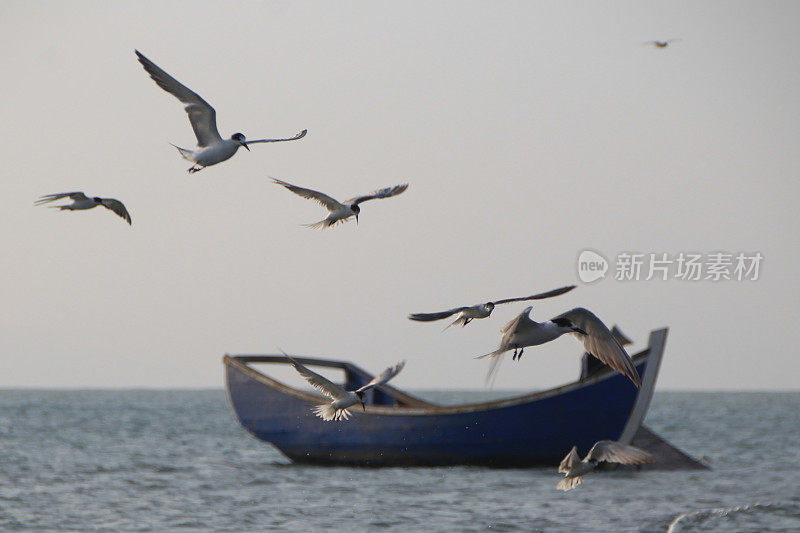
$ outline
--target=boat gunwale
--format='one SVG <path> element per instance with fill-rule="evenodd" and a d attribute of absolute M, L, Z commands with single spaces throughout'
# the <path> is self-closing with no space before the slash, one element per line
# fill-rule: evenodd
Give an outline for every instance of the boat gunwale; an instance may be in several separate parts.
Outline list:
<path fill-rule="evenodd" d="M 595 384 L 620 374 L 616 371 L 608 367 L 583 380 L 577 380 L 545 390 L 528 393 L 522 395 L 481 402 L 449 406 L 430 403 L 419 399 L 389 385 L 380 386 L 399 399 L 409 399 L 414 403 L 420 402 L 426 405 L 408 406 L 391 406 L 367 405 L 365 414 L 360 415 L 418 416 L 455 414 L 511 407 L 560 395 Z M 249 366 L 249 362 L 289 364 L 284 355 L 233 355 L 225 354 L 222 364 L 240 371 L 259 382 L 295 398 L 312 403 L 328 401 L 327 397 L 311 392 L 307 392 L 287 385 Z M 368 372 L 349 361 L 331 360 L 297 356 L 296 359 L 302 363 L 317 366 L 345 369 L 349 366 L 370 376 Z M 648 346 L 632 356 L 635 365 L 650 354 L 652 346 Z M 651 332 L 651 341 L 653 332 L 668 329 L 662 328 Z"/>

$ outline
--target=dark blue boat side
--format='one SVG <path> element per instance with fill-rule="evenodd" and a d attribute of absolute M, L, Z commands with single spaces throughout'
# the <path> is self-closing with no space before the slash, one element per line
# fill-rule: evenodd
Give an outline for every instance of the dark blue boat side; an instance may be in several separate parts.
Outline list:
<path fill-rule="evenodd" d="M 642 379 L 642 387 L 638 391 L 628 378 L 610 369 L 604 369 L 581 380 L 549 390 L 496 401 L 454 406 L 435 405 L 385 384 L 367 399 L 366 413 L 356 408 L 350 421 L 326 422 L 313 415 L 310 407 L 325 400 L 319 395 L 290 387 L 252 368 L 253 363 L 286 363 L 284 356 L 225 356 L 227 387 L 231 404 L 241 425 L 259 439 L 270 442 L 293 461 L 306 463 L 375 466 L 404 465 L 458 465 L 525 466 L 557 464 L 574 444 L 586 451 L 596 440 L 607 439 L 630 441 L 641 425 L 652 395 L 668 330 L 651 331 L 648 348 L 632 357 Z M 370 379 L 371 375 L 351 363 L 299 357 L 302 364 L 340 368 L 345 372 L 345 388 L 352 390 Z"/>

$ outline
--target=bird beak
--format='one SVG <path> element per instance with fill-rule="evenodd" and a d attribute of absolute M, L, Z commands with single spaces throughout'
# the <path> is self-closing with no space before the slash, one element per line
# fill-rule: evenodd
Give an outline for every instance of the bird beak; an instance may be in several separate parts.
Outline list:
<path fill-rule="evenodd" d="M 362 400 L 361 404 L 364 412 L 366 411 L 366 407 L 364 402 Z"/>
<path fill-rule="evenodd" d="M 357 214 L 355 214 L 355 218 L 358 226 L 358 223 L 359 215 Z"/>
<path fill-rule="evenodd" d="M 251 150 L 249 148 L 246 143 L 247 142 L 243 142 L 241 143 L 243 147 L 249 151 Z"/>

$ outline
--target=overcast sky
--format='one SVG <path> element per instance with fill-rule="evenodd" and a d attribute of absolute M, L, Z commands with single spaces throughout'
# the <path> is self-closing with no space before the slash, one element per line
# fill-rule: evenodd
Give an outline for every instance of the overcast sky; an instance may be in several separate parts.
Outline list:
<path fill-rule="evenodd" d="M 606 279 L 534 306 L 533 318 L 542 320 L 583 305 L 636 340 L 632 353 L 645 346 L 650 329 L 671 327 L 658 389 L 796 389 L 800 365 L 796 346 L 800 217 L 800 68 L 797 39 L 800 4 L 793 2 L 361 2 L 177 3 L 159 2 L 4 2 L 0 28 L 3 125 L 0 144 L 5 200 L 0 241 L 0 387 L 221 387 L 223 353 L 287 352 L 351 360 L 374 372 L 407 358 L 396 384 L 405 388 L 481 388 L 488 364 L 473 357 L 496 349 L 502 326 L 525 307 L 525 303 L 499 306 L 491 318 L 441 333 L 444 323 L 413 323 L 405 316 L 541 291 L 578 282 L 575 259 L 587 247 L 613 259 L 618 253 L 759 252 L 764 256 L 758 281 L 615 281 L 612 266 Z M 151 81 L 134 57 L 135 48 L 214 105 L 223 137 L 241 131 L 250 138 L 288 136 L 308 127 L 308 136 L 297 142 L 261 145 L 192 176 L 171 143 L 192 148 L 195 138 L 180 104 Z M 575 379 L 581 347 L 564 337 L 503 365 L 495 388 L 539 389 Z M 361 221 L 318 232 L 299 226 L 325 216 L 320 207 L 270 182 L 270 175 L 341 198 L 408 181 L 406 194 L 362 205 Z M 73 190 L 121 199 L 134 217 L 132 228 L 108 211 L 62 212 L 32 205 L 40 195 Z M 647 40 L 681 38 L 664 50 L 641 44 Z"/>

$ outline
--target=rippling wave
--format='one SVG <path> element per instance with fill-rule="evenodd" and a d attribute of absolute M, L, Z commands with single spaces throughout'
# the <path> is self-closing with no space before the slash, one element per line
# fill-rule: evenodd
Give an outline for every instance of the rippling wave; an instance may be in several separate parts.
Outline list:
<path fill-rule="evenodd" d="M 668 526 L 667 533 L 677 533 L 683 531 L 718 531 L 722 530 L 743 532 L 748 531 L 760 532 L 765 531 L 800 531 L 800 504 L 757 502 L 756 503 L 719 508 L 701 509 L 679 514 Z"/>
<path fill-rule="evenodd" d="M 0 529 L 44 530 L 200 530 L 229 531 L 276 529 L 292 531 L 328 530 L 527 531 L 800 531 L 800 446 L 800 431 L 795 416 L 800 410 L 800 394 L 736 394 L 656 393 L 647 421 L 652 428 L 691 453 L 703 457 L 715 470 L 686 472 L 620 471 L 588 475 L 580 488 L 565 494 L 554 488 L 560 477 L 554 469 L 493 469 L 473 467 L 407 468 L 358 468 L 294 465 L 269 445 L 256 440 L 238 426 L 222 391 L 0 391 Z M 437 394 L 444 401 L 471 400 L 482 392 Z"/>

